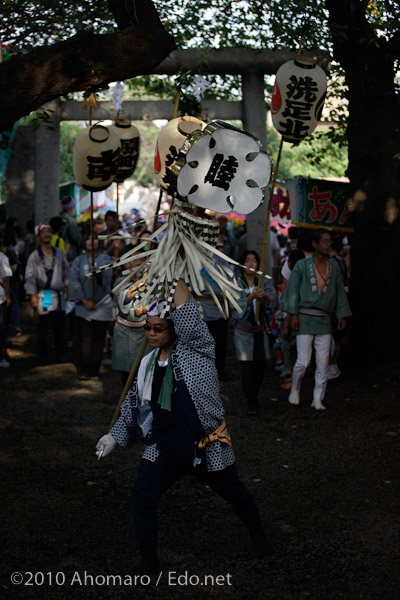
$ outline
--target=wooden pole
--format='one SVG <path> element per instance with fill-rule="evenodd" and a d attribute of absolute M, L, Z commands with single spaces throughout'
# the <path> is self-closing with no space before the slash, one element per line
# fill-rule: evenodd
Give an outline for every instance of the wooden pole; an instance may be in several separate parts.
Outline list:
<path fill-rule="evenodd" d="M 93 193 L 91 190 L 90 195 L 90 224 L 91 246 L 91 264 L 92 268 L 91 281 L 92 303 L 95 304 L 95 275 L 94 271 L 95 267 L 95 259 L 94 236 L 94 225 L 93 220 L 94 222 L 93 198 Z"/>
<path fill-rule="evenodd" d="M 118 228 L 119 230 L 119 200 L 118 183 L 116 183 L 117 189 L 116 208 L 116 209 Z M 119 260 L 118 259 L 120 255 L 120 245 L 116 248 L 114 244 L 113 256 L 115 260 Z M 119 245 L 121 243 L 118 239 Z"/>
<path fill-rule="evenodd" d="M 120 411 L 121 406 L 128 392 L 137 373 L 140 363 L 142 359 L 145 348 L 147 344 L 147 337 L 145 336 L 142 341 L 141 345 L 136 356 L 136 358 L 124 387 L 118 403 L 114 412 L 113 418 L 112 418 L 109 429 L 111 429 L 119 417 Z"/>
<path fill-rule="evenodd" d="M 175 101 L 174 107 L 173 116 L 172 118 L 176 118 L 177 112 L 178 110 L 180 97 L 181 93 L 180 89 L 179 89 L 176 96 Z"/>
<path fill-rule="evenodd" d="M 277 160 L 272 182 L 271 187 L 268 203 L 264 233 L 262 250 L 259 271 L 263 273 L 265 262 L 269 229 L 270 220 L 270 216 L 273 196 L 276 183 L 279 166 L 282 151 L 283 143 L 283 138 L 281 137 Z M 261 301 L 257 300 L 256 307 L 256 313 L 255 317 L 257 323 L 258 322 L 260 306 L 260 302 Z M 262 278 L 261 274 L 258 277 L 258 286 L 261 286 Z"/>
<path fill-rule="evenodd" d="M 123 402 L 129 390 L 136 375 L 146 347 L 147 343 L 147 337 L 145 336 L 140 346 L 134 363 L 132 367 L 127 380 L 124 387 L 110 424 L 110 430 L 118 418 L 120 413 L 120 409 Z M 157 205 L 156 213 L 156 217 L 153 222 L 153 232 L 155 231 L 158 213 L 159 213 L 163 192 L 164 191 L 160 190 L 159 197 Z"/>
<path fill-rule="evenodd" d="M 116 183 L 116 207 L 117 219 L 119 219 L 119 185 L 120 184 Z"/>
<path fill-rule="evenodd" d="M 119 417 L 121 406 L 129 390 L 136 375 L 147 344 L 147 337 L 145 336 L 137 353 L 136 358 L 124 387 L 110 424 L 110 430 Z M 155 217 L 153 224 L 152 232 L 154 233 L 156 229 L 157 219 L 159 213 L 163 194 L 163 190 L 160 188 Z M 180 95 L 180 91 L 179 89 L 175 101 L 173 118 L 175 118 L 178 110 Z"/>
<path fill-rule="evenodd" d="M 94 271 L 95 267 L 95 259 L 94 236 L 94 208 L 93 193 L 91 190 L 90 195 L 90 225 L 91 247 L 91 262 L 92 270 L 91 279 L 91 283 L 92 303 L 95 304 L 95 275 Z M 89 127 L 93 126 L 92 125 L 92 116 L 93 102 L 91 96 L 89 98 Z"/>

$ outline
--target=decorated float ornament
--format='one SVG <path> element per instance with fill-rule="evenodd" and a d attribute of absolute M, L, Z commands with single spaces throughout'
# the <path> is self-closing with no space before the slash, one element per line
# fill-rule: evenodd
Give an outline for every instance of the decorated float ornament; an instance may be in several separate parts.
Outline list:
<path fill-rule="evenodd" d="M 325 73 L 316 63 L 314 59 L 304 56 L 297 56 L 295 60 L 291 60 L 285 63 L 278 69 L 272 94 L 271 105 L 272 121 L 275 128 L 282 136 L 283 140 L 289 142 L 299 142 L 313 132 L 320 120 L 326 94 L 327 82 Z"/>
<path fill-rule="evenodd" d="M 165 298 L 165 312 L 169 311 L 172 305 L 174 294 L 179 278 L 183 278 L 196 296 L 201 296 L 205 293 L 214 300 L 223 317 L 227 318 L 229 314 L 228 306 L 229 302 L 241 313 L 237 300 L 241 294 L 241 290 L 228 263 L 238 266 L 238 263 L 217 249 L 216 244 L 219 232 L 219 225 L 217 219 L 205 214 L 200 216 L 192 212 L 187 204 L 177 201 L 174 207 L 169 213 L 168 222 L 164 223 L 160 228 L 140 244 L 114 262 L 97 269 L 98 273 L 105 268 L 116 268 L 141 257 L 145 261 L 139 266 L 123 273 L 126 277 L 113 290 L 114 295 L 126 289 L 121 310 L 127 314 L 135 312 L 139 307 L 148 305 L 157 298 Z M 156 249 L 144 250 L 145 246 L 156 244 L 160 232 L 165 232 Z M 224 259 L 222 264 L 213 261 L 213 256 Z M 133 288 L 131 278 L 134 276 L 138 276 Z M 222 304 L 218 299 L 217 295 L 223 298 Z M 141 276 L 148 268 L 146 275 Z M 112 234 L 108 239 L 114 239 Z"/>
<path fill-rule="evenodd" d="M 154 170 L 156 181 L 160 188 L 172 196 L 176 194 L 176 179 L 171 172 L 171 168 L 180 156 L 179 152 L 187 137 L 195 132 L 200 132 L 206 127 L 206 123 L 194 116 L 183 116 L 171 120 L 167 124 L 161 131 L 156 142 L 154 164 Z"/>
<path fill-rule="evenodd" d="M 243 215 L 253 211 L 263 202 L 265 192 L 271 177 L 272 163 L 271 157 L 261 149 L 261 143 L 249 133 L 222 121 L 213 121 L 201 131 L 189 136 L 180 150 L 181 158 L 170 168 L 177 179 L 177 190 L 179 198 L 205 209 L 226 213 L 233 211 Z"/>
<path fill-rule="evenodd" d="M 75 178 L 78 184 L 86 190 L 95 192 L 105 190 L 114 180 L 117 172 L 120 154 L 121 150 L 119 137 L 107 127 L 96 123 L 96 124 L 80 132 L 75 142 L 73 152 L 73 169 Z"/>
<path fill-rule="evenodd" d="M 131 124 L 130 120 L 124 119 L 116 119 L 115 124 L 109 128 L 119 139 L 121 148 L 117 172 L 114 180 L 117 184 L 132 176 L 136 168 L 139 157 L 140 149 L 140 133 L 137 127 Z"/>

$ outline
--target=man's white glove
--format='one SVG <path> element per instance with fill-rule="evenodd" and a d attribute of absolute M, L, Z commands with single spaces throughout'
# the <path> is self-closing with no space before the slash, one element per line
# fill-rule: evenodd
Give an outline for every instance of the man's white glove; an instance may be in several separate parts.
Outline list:
<path fill-rule="evenodd" d="M 117 445 L 116 441 L 110 434 L 106 434 L 100 438 L 96 446 L 96 455 L 100 457 L 100 455 L 104 457 L 111 453 Z"/>

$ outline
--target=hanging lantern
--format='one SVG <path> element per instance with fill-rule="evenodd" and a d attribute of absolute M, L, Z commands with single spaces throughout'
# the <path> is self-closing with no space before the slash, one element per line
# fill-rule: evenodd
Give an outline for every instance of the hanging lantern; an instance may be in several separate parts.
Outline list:
<path fill-rule="evenodd" d="M 180 154 L 180 150 L 189 135 L 196 131 L 200 131 L 206 127 L 206 123 L 195 117 L 191 116 L 184 116 L 170 120 L 159 135 L 156 143 L 154 165 L 154 169 L 156 181 L 160 188 L 172 195 L 176 192 L 176 179 L 171 172 L 171 168 L 177 160 Z"/>
<path fill-rule="evenodd" d="M 120 140 L 121 151 L 118 164 L 118 169 L 114 181 L 119 184 L 129 177 L 132 176 L 136 168 L 139 157 L 140 147 L 140 133 L 137 127 L 131 124 L 130 120 L 122 119 L 116 119 L 115 124 L 109 128 Z"/>
<path fill-rule="evenodd" d="M 299 142 L 313 132 L 319 122 L 326 94 L 327 83 L 324 71 L 316 64 L 314 59 L 304 56 L 299 56 L 294 60 L 288 61 L 278 69 L 272 94 L 271 105 L 272 121 L 275 128 L 282 136 L 283 140 L 289 142 Z"/>
<path fill-rule="evenodd" d="M 189 137 L 181 151 L 182 157 L 171 169 L 177 177 L 177 190 L 180 198 L 198 206 L 222 213 L 234 212 L 240 214 L 247 214 L 255 210 L 263 201 L 265 189 L 270 180 L 272 169 L 272 160 L 268 154 L 262 151 L 261 143 L 249 133 L 222 121 L 213 121 L 204 130 Z"/>
<path fill-rule="evenodd" d="M 73 169 L 75 178 L 78 184 L 88 191 L 101 191 L 107 188 L 114 180 L 117 172 L 120 153 L 120 141 L 117 135 L 108 128 L 102 125 L 96 124 L 80 132 L 75 141 L 73 152 Z"/>

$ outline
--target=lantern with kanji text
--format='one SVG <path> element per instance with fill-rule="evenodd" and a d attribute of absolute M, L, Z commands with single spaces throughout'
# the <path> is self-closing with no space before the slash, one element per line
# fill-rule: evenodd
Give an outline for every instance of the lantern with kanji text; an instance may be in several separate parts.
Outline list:
<path fill-rule="evenodd" d="M 154 163 L 154 172 L 157 183 L 161 189 L 173 196 L 176 192 L 176 178 L 172 173 L 171 169 L 180 156 L 180 150 L 189 135 L 193 134 L 196 130 L 200 132 L 206 127 L 206 123 L 194 116 L 184 116 L 173 119 L 161 130 L 156 143 Z"/>
<path fill-rule="evenodd" d="M 282 136 L 283 140 L 294 143 L 299 142 L 313 132 L 319 122 L 326 94 L 327 84 L 326 76 L 323 70 L 316 64 L 314 59 L 302 55 L 285 63 L 278 69 L 272 94 L 271 105 L 272 121 L 275 128 Z"/>
<path fill-rule="evenodd" d="M 119 183 L 132 176 L 136 168 L 139 157 L 140 149 L 140 133 L 137 127 L 131 124 L 130 120 L 124 119 L 116 119 L 115 124 L 109 128 L 112 132 L 116 134 L 120 141 L 121 151 L 116 175 L 114 181 Z"/>
<path fill-rule="evenodd" d="M 87 190 L 93 192 L 105 190 L 114 180 L 118 169 L 119 159 L 121 151 L 120 140 L 118 136 L 107 127 L 96 123 L 96 124 L 80 132 L 75 142 L 73 152 L 73 169 L 75 178 L 78 184 Z"/>

